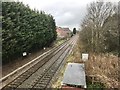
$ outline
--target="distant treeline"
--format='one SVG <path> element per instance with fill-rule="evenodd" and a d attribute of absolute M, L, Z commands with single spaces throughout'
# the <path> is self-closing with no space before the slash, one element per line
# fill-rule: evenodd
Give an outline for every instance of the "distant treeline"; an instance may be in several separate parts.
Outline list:
<path fill-rule="evenodd" d="M 120 53 L 119 48 L 120 48 L 119 45 L 119 34 L 118 19 L 119 21 L 118 16 L 118 9 L 116 4 L 109 2 L 94 2 L 92 3 L 88 6 L 87 11 L 88 12 L 86 16 L 83 21 L 82 25 L 81 26 L 80 38 L 84 45 L 84 51 L 86 52 L 103 53 L 113 53 L 117 55 Z"/>
<path fill-rule="evenodd" d="M 3 63 L 6 63 L 21 56 L 23 52 L 31 52 L 35 51 L 39 49 L 41 49 L 46 46 L 48 46 L 55 40 L 57 35 L 56 33 L 56 29 L 55 20 L 54 20 L 52 15 L 45 14 L 44 12 L 38 12 L 40 11 L 33 9 L 35 10 L 30 9 L 28 5 L 24 5 L 23 3 L 19 2 L 3 2 L 2 5 L 2 59 Z"/>

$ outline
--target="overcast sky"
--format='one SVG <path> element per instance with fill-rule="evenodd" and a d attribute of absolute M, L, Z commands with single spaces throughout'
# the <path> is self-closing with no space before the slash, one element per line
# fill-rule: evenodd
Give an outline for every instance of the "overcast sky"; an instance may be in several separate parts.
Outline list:
<path fill-rule="evenodd" d="M 28 4 L 32 9 L 35 8 L 40 11 L 45 11 L 45 13 L 50 14 L 53 16 L 54 16 L 55 22 L 56 20 L 56 25 L 62 27 L 68 27 L 72 30 L 74 27 L 78 29 L 82 20 L 86 14 L 86 8 L 87 4 L 88 4 L 93 1 L 97 1 L 96 0 L 18 0 L 24 3 L 24 4 Z M 102 0 L 105 1 L 111 1 L 109 0 Z M 15 1 L 19 1 L 16 0 Z"/>

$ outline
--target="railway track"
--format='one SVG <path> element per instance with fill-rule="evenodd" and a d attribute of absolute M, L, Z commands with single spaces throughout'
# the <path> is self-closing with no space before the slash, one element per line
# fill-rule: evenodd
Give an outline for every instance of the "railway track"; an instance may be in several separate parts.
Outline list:
<path fill-rule="evenodd" d="M 65 45 L 61 44 L 60 46 L 54 48 L 46 53 L 42 55 L 41 55 L 31 62 L 30 62 L 25 65 L 24 65 L 11 73 L 1 79 L 0 82 L 2 82 L 2 87 L 1 88 L 6 86 L 7 85 L 12 81 L 14 81 L 14 79 L 19 78 L 17 79 L 23 78 L 25 79 L 26 76 L 26 80 L 32 73 L 34 73 L 38 68 L 39 67 L 46 62 L 48 61 L 45 61 L 48 60 L 46 58 L 50 59 L 49 58 L 51 57 L 49 57 L 54 51 L 58 49 L 59 50 Z M 45 58 L 47 60 L 44 61 L 43 61 Z M 13 78 L 10 80 L 8 79 Z M 22 81 L 24 79 L 20 80 Z M 16 79 L 15 81 L 17 81 Z M 22 73 L 19 73 L 20 72 Z"/>
<path fill-rule="evenodd" d="M 40 88 L 45 89 L 49 83 L 55 73 L 60 66 L 63 61 L 64 60 L 66 56 L 69 52 L 70 51 L 74 41 L 75 37 L 73 37 L 73 38 L 65 43 L 63 43 L 63 44 L 59 46 L 54 48 L 54 49 L 42 56 L 36 60 L 36 63 L 31 63 L 30 65 L 26 66 L 30 68 L 26 70 L 24 70 L 24 72 L 19 75 L 8 83 L 2 87 L 2 90 L 11 89 L 15 89 L 13 90 L 20 88 Z M 32 64 L 34 65 L 31 65 Z"/>
<path fill-rule="evenodd" d="M 65 48 L 65 52 L 61 54 L 61 55 L 50 67 L 44 74 L 35 84 L 33 87 L 34 88 L 38 88 L 45 89 L 49 83 L 55 73 L 64 59 L 67 53 L 69 52 L 70 48 L 66 47 L 68 48 Z M 61 60 L 61 58 L 62 58 L 62 59 Z"/>

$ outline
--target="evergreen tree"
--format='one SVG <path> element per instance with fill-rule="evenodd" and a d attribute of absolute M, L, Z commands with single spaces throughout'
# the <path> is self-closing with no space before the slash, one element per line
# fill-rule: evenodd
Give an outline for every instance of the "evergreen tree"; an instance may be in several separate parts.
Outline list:
<path fill-rule="evenodd" d="M 22 54 L 24 51 L 29 52 L 31 52 L 42 49 L 43 47 L 48 46 L 56 39 L 56 30 L 55 21 L 52 16 L 53 15 L 44 14 L 46 13 L 42 11 L 40 12 L 37 10 L 31 10 L 27 4 L 26 7 L 23 3 L 19 2 L 3 2 L 2 5 L 2 47 L 2 57 L 3 63 L 6 63 L 11 61 L 12 60 L 22 56 Z"/>
<path fill-rule="evenodd" d="M 76 34 L 76 28 L 73 28 L 73 34 Z"/>

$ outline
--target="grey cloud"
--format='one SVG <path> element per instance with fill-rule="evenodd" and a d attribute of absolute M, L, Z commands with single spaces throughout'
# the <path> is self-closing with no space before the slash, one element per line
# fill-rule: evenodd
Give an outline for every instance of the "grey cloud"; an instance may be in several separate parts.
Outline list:
<path fill-rule="evenodd" d="M 71 28 L 73 28 L 77 26 L 78 29 L 79 24 L 80 26 L 81 21 L 85 15 L 86 11 L 86 7 L 84 6 L 80 6 L 82 5 L 78 3 L 76 4 L 59 2 L 55 2 L 57 3 L 54 3 L 48 6 L 43 8 L 44 11 L 53 15 L 55 19 L 58 26 L 66 26 L 67 28 L 67 26 Z"/>

